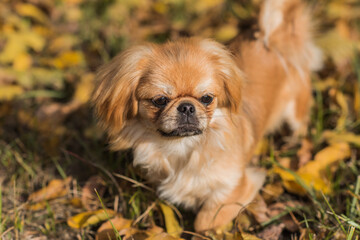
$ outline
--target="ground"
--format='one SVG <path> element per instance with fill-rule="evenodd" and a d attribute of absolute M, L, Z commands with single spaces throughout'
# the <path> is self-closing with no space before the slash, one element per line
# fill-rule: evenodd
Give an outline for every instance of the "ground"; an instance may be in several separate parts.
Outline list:
<path fill-rule="evenodd" d="M 254 203 L 246 208 L 233 223 L 220 229 L 200 235 L 193 232 L 194 213 L 176 207 L 158 198 L 153 187 L 147 184 L 131 163 L 131 151 L 109 152 L 104 133 L 96 124 L 88 102 L 96 69 L 128 46 L 147 41 L 158 43 L 184 36 L 210 37 L 224 43 L 251 26 L 258 13 L 260 0 L 200 0 L 195 2 L 188 0 L 89 0 L 2 0 L 0 4 L 0 222 L 0 239 L 121 239 L 192 239 L 358 239 L 360 231 L 360 176 L 359 150 L 360 142 L 360 3 L 355 0 L 308 1 L 315 20 L 316 42 L 324 51 L 325 63 L 323 70 L 313 74 L 313 104 L 307 138 L 292 144 L 288 143 L 289 132 L 285 126 L 278 134 L 267 136 L 258 147 L 253 163 L 268 169 L 266 183 Z"/>

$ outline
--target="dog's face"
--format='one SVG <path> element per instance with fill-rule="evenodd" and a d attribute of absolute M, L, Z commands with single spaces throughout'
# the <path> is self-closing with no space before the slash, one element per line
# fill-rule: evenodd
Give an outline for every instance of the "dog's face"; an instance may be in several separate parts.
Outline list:
<path fill-rule="evenodd" d="M 241 73 L 234 62 L 229 52 L 221 45 L 210 40 L 202 40 L 194 38 L 180 40 L 162 45 L 148 45 L 131 49 L 125 52 L 100 70 L 97 78 L 99 82 L 94 93 L 93 101 L 98 115 L 110 134 L 110 136 L 120 132 L 126 125 L 127 121 L 134 120 L 141 122 L 141 126 L 166 138 L 184 137 L 202 134 L 208 128 L 216 108 L 226 108 L 233 112 L 237 112 L 241 98 L 241 88 L 242 80 Z"/>
<path fill-rule="evenodd" d="M 182 137 L 202 134 L 207 127 L 218 104 L 218 98 L 222 96 L 223 84 L 216 77 L 214 73 L 214 68 L 208 58 L 199 52 L 191 51 L 187 49 L 171 55 L 166 55 L 173 49 L 159 48 L 160 51 L 151 56 L 146 70 L 140 79 L 135 93 L 138 103 L 138 113 L 143 123 L 153 130 L 158 132 L 165 137 Z"/>

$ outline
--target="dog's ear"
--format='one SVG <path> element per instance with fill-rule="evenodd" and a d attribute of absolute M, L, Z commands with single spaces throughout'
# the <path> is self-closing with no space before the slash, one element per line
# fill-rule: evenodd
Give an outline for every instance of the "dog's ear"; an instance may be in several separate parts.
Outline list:
<path fill-rule="evenodd" d="M 97 73 L 95 87 L 92 97 L 92 102 L 96 115 L 99 119 L 100 124 L 109 132 L 109 134 L 118 132 L 125 126 L 127 121 L 135 117 L 138 110 L 138 104 L 134 94 L 139 81 L 144 71 L 149 54 L 151 54 L 153 47 L 152 45 L 145 45 L 131 48 L 125 51 L 121 54 L 117 56 L 110 62 L 101 67 Z"/>
<path fill-rule="evenodd" d="M 215 76 L 220 82 L 223 87 L 224 91 L 218 96 L 219 107 L 223 107 L 228 108 L 231 112 L 236 113 L 238 112 L 241 104 L 242 91 L 242 87 L 244 78 L 242 73 L 233 58 L 232 54 L 221 44 L 209 39 L 204 39 L 201 43 L 202 48 L 204 49 L 212 55 L 212 59 L 214 63 L 214 72 Z"/>

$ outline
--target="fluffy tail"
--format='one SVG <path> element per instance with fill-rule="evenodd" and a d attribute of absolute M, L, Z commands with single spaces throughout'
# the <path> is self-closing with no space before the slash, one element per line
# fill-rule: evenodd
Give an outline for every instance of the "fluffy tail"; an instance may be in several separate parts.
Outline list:
<path fill-rule="evenodd" d="M 291 64 L 302 73 L 308 70 L 319 70 L 322 65 L 322 53 L 318 47 L 313 43 L 312 34 L 312 25 L 309 11 L 301 0 L 265 0 L 262 6 L 259 22 L 261 32 L 261 36 L 265 46 L 271 50 L 275 51 L 281 58 L 285 59 L 286 64 Z"/>

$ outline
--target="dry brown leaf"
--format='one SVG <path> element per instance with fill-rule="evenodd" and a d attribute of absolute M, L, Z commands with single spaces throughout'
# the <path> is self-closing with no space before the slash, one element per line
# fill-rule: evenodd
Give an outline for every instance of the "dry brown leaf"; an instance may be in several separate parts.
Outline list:
<path fill-rule="evenodd" d="M 61 197 L 67 195 L 69 192 L 69 186 L 72 179 L 71 177 L 67 177 L 66 179 L 55 179 L 51 181 L 50 182 L 47 186 L 38 191 L 33 193 L 29 196 L 28 200 L 32 202 L 39 202 L 45 200 L 49 200 Z"/>
<path fill-rule="evenodd" d="M 279 182 L 275 182 L 277 183 L 269 184 L 265 185 L 265 186 L 262 190 L 262 195 L 264 199 L 267 203 L 277 200 L 280 195 L 284 192 L 284 190 L 281 183 Z"/>
<path fill-rule="evenodd" d="M 236 225 L 238 229 L 246 230 L 250 228 L 249 227 L 253 224 L 252 221 L 249 216 L 245 211 L 244 213 L 238 214 L 238 215 L 235 220 Z"/>
<path fill-rule="evenodd" d="M 301 144 L 301 148 L 297 151 L 297 155 L 299 159 L 298 168 L 299 166 L 299 168 L 303 166 L 308 162 L 311 160 L 312 156 L 313 144 L 307 139 L 303 139 Z"/>
<path fill-rule="evenodd" d="M 120 231 L 131 228 L 132 220 L 126 219 L 119 216 L 116 216 L 116 217 L 109 220 L 101 225 L 99 229 L 97 230 L 96 239 L 97 240 L 101 240 L 116 239 L 116 234 L 113 229 L 112 224 L 116 230 L 120 232 Z"/>
<path fill-rule="evenodd" d="M 303 204 L 297 201 L 288 201 L 286 202 L 277 202 L 273 204 L 268 207 L 268 212 L 270 217 L 275 217 L 287 210 L 287 208 L 294 208 L 302 206 Z M 280 219 L 286 229 L 292 232 L 296 231 L 300 228 L 299 227 L 295 221 L 288 215 L 281 217 Z"/>
<path fill-rule="evenodd" d="M 268 221 L 269 219 L 269 218 L 267 214 L 268 211 L 267 206 L 264 200 L 260 194 L 258 194 L 255 198 L 251 204 L 250 203 L 246 209 L 248 211 L 252 214 L 258 223 L 262 223 Z"/>
<path fill-rule="evenodd" d="M 257 235 L 263 240 L 277 240 L 279 239 L 282 232 L 285 226 L 286 225 L 282 223 L 278 225 L 272 225 L 266 228 Z"/>
<path fill-rule="evenodd" d="M 101 198 L 105 192 L 106 188 L 106 185 L 104 180 L 99 176 L 93 176 L 88 179 L 86 183 L 82 189 L 81 201 L 84 207 L 88 210 L 93 210 L 97 209 L 100 205 L 97 194 L 96 195 L 95 188 Z"/>

